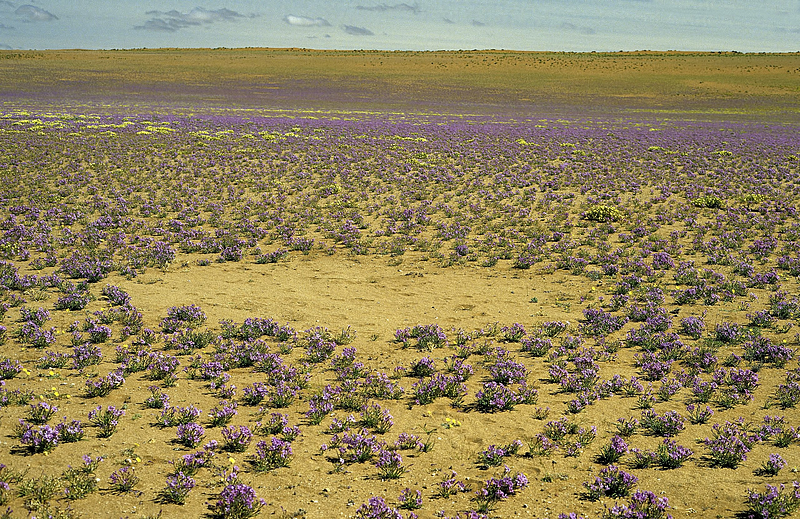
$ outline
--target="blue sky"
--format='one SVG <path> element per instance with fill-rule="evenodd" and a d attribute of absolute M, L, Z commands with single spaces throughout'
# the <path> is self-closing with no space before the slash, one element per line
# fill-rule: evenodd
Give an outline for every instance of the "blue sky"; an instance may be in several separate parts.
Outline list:
<path fill-rule="evenodd" d="M 235 0 L 207 3 L 197 0 L 39 0 L 29 3 L 0 0 L 0 49 L 46 49 L 77 48 L 94 49 L 154 47 L 297 47 L 330 49 L 434 50 L 439 49 L 491 49 L 576 51 L 657 50 L 736 50 L 746 52 L 773 52 L 800 51 L 800 0 L 761 1 L 745 0 L 504 0 L 493 1 L 461 0 L 378 1 L 368 0 Z"/>

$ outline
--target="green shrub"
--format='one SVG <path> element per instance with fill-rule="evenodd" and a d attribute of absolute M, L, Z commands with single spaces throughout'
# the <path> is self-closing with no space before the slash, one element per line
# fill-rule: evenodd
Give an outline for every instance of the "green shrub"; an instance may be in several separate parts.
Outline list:
<path fill-rule="evenodd" d="M 623 215 L 616 207 L 597 204 L 592 206 L 584 213 L 584 217 L 588 220 L 602 222 L 616 221 L 621 219 Z"/>
<path fill-rule="evenodd" d="M 712 208 L 717 209 L 723 207 L 723 203 L 722 199 L 717 196 L 713 195 L 706 195 L 698 198 L 692 201 L 692 204 L 697 207 L 704 208 Z"/>

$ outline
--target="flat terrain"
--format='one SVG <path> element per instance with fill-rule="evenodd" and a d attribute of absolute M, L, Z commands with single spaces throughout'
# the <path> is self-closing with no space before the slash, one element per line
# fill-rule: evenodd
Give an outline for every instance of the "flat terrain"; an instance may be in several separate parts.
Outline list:
<path fill-rule="evenodd" d="M 209 106 L 314 107 L 349 109 L 388 109 L 449 112 L 554 112 L 582 114 L 639 110 L 690 113 L 694 111 L 730 114 L 752 113 L 776 116 L 795 114 L 800 103 L 800 54 L 685 53 L 681 52 L 556 53 L 492 51 L 425 52 L 317 51 L 294 49 L 225 49 L 203 50 L 159 49 L 122 51 L 0 51 L 0 94 L 7 100 L 89 101 L 114 100 L 124 105 L 158 105 L 191 106 L 199 102 Z"/>
<path fill-rule="evenodd" d="M 667 500 L 674 519 L 764 516 L 750 492 L 764 494 L 770 485 L 792 486 L 800 469 L 800 333 L 800 54 L 428 52 L 329 52 L 288 49 L 0 52 L 0 464 L 0 506 L 12 508 L 4 517 L 108 518 L 237 517 L 215 506 L 234 466 L 264 502 L 259 517 L 292 518 L 369 517 L 368 499 L 379 496 L 392 509 L 419 491 L 422 505 L 400 511 L 421 517 L 529 517 L 555 519 L 570 512 L 591 519 L 618 517 L 636 493 Z M 486 500 L 480 494 L 506 467 L 528 478 L 509 495 Z M 293 452 L 282 467 L 263 462 L 263 450 L 273 437 L 290 442 Z M 116 429 L 105 435 L 91 412 L 99 407 L 124 409 Z M 181 437 L 174 415 L 205 428 L 198 444 Z M 628 474 L 625 487 L 605 491 L 597 479 L 615 473 L 610 464 Z M 401 455 L 399 478 L 381 471 L 379 456 Z M 194 469 L 184 496 L 169 491 L 178 471 Z M 77 420 L 83 438 L 46 435 Z M 141 478 L 128 490 L 114 482 L 123 468 Z M 243 426 L 255 433 L 240 449 L 230 435 Z M 84 454 L 105 459 L 76 476 Z M 287 429 L 264 429 L 277 412 L 285 417 Z M 443 492 L 454 471 L 465 492 Z M 227 425 L 212 417 L 225 407 L 234 410 Z M 789 507 L 800 508 L 800 500 L 784 492 Z"/>

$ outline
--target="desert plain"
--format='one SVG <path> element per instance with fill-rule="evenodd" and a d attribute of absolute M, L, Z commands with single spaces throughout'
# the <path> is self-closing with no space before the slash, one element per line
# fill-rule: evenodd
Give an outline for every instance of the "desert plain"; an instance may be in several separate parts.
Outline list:
<path fill-rule="evenodd" d="M 7 517 L 360 517 L 629 517 L 636 497 L 654 499 L 650 517 L 763 517 L 768 505 L 782 502 L 789 515 L 800 503 L 792 488 L 800 462 L 798 339 L 800 254 L 800 54 L 641 52 L 600 53 L 315 51 L 302 49 L 0 51 L 0 276 L 3 342 L 0 346 L 0 501 Z M 227 488 L 253 490 L 258 499 L 232 511 L 221 504 Z M 504 476 L 516 476 L 504 495 L 494 491 Z M 269 448 L 279 444 L 292 450 L 282 458 Z M 101 423 L 110 406 L 119 418 Z"/>

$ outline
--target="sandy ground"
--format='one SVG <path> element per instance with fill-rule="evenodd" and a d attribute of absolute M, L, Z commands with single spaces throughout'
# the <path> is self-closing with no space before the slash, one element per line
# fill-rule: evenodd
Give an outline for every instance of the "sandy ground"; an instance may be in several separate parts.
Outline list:
<path fill-rule="evenodd" d="M 721 113 L 729 117 L 755 113 L 761 116 L 783 117 L 796 113 L 800 100 L 800 54 L 685 53 L 681 52 L 563 53 L 488 51 L 430 52 L 318 51 L 291 49 L 231 49 L 203 50 L 160 49 L 131 51 L 0 51 L 0 90 L 8 100 L 93 101 L 115 99 L 115 108 L 164 105 L 191 107 L 193 103 L 223 107 L 309 107 L 334 106 L 340 109 L 391 109 L 453 113 L 486 112 L 539 112 L 550 109 L 563 115 L 637 111 Z"/>
<path fill-rule="evenodd" d="M 73 111 L 128 113 L 187 111 L 199 106 L 216 115 L 257 106 L 265 109 L 330 108 L 462 113 L 530 113 L 536 109 L 568 115 L 643 113 L 647 116 L 797 121 L 800 92 L 800 54 L 764 55 L 664 53 L 578 54 L 487 52 L 416 53 L 338 52 L 257 49 L 183 51 L 169 49 L 146 51 L 0 51 L 0 95 L 6 107 L 72 107 Z M 349 326 L 358 333 L 351 345 L 367 368 L 388 372 L 430 355 L 440 367 L 453 348 L 423 352 L 394 343 L 394 331 L 419 324 L 439 324 L 452 340 L 457 332 L 520 323 L 532 330 L 545 321 L 570 321 L 574 333 L 583 308 L 600 295 L 610 296 L 612 282 L 537 269 L 518 270 L 507 259 L 488 269 L 469 264 L 445 268 L 412 252 L 400 257 L 331 255 L 315 250 L 309 255 L 292 252 L 289 260 L 262 266 L 247 260 L 198 266 L 198 255 L 179 255 L 166 271 L 153 268 L 133 280 L 115 274 L 90 288 L 97 299 L 81 312 L 53 312 L 52 323 L 60 332 L 56 350 L 69 351 L 68 325 L 106 307 L 99 290 L 107 282 L 127 290 L 150 328 L 156 329 L 170 307 L 195 303 L 209 315 L 204 329 L 219 332 L 219 320 L 266 316 L 301 331 L 321 325 L 335 333 Z M 481 413 L 468 406 L 488 375 L 479 356 L 469 357 L 477 372 L 467 383 L 466 408 L 453 408 L 445 397 L 425 406 L 408 405 L 413 377 L 399 379 L 406 392 L 404 399 L 379 401 L 394 416 L 395 426 L 382 437 L 390 444 L 404 431 L 434 440 L 431 452 L 403 451 L 409 472 L 400 480 L 382 481 L 371 464 L 355 464 L 338 473 L 320 449 L 330 417 L 317 426 L 305 424 L 309 396 L 335 380 L 325 365 L 313 369 L 309 389 L 283 412 L 302 429 L 291 466 L 259 475 L 248 471 L 248 454 L 220 454 L 215 461 L 221 466 L 238 465 L 266 503 L 261 517 L 350 517 L 372 495 L 384 496 L 393 507 L 403 488 L 423 491 L 422 519 L 474 509 L 473 492 L 499 469 L 481 469 L 477 454 L 489 446 L 525 441 L 542 432 L 546 422 L 565 415 L 583 427 L 597 426 L 598 439 L 578 457 L 511 456 L 507 463 L 530 477 L 531 486 L 513 499 L 499 503 L 492 516 L 553 518 L 571 511 L 597 518 L 614 500 L 588 501 L 582 498 L 583 482 L 593 480 L 601 468 L 594 458 L 614 432 L 617 418 L 641 416 L 635 398 L 606 398 L 575 416 L 566 413 L 567 396 L 547 381 L 548 363 L 494 337 L 485 340 L 506 348 L 531 371 L 529 382 L 539 388 L 539 402 L 499 413 Z M 124 406 L 127 412 L 114 436 L 100 440 L 92 427 L 82 442 L 61 445 L 48 455 L 28 453 L 13 435 L 13 427 L 28 414 L 26 406 L 8 406 L 1 409 L 0 461 L 32 478 L 62 472 L 67 465 L 78 465 L 84 453 L 107 457 L 98 470 L 101 490 L 71 505 L 85 517 L 117 517 L 203 517 L 219 489 L 211 473 L 203 470 L 185 505 L 165 504 L 156 500 L 175 459 L 194 450 L 175 443 L 175 429 L 157 427 L 158 411 L 143 407 L 153 381 L 132 373 L 123 387 L 100 399 L 84 397 L 85 379 L 107 374 L 113 367 L 116 343 L 101 344 L 104 360 L 83 373 L 34 368 L 42 352 L 24 348 L 12 337 L 2 347 L 3 355 L 22 362 L 31 370 L 7 381 L 6 390 L 29 390 L 60 407 L 59 416 L 84 419 L 97 404 Z M 627 469 L 639 477 L 638 487 L 669 497 L 673 517 L 731 517 L 742 511 L 745 489 L 795 480 L 800 458 L 796 445 L 780 450 L 788 465 L 776 478 L 754 474 L 775 447 L 758 443 L 737 470 L 711 467 L 699 442 L 711 434 L 711 425 L 688 425 L 673 439 L 696 452 L 681 470 Z M 753 402 L 715 413 L 714 423 L 743 416 L 756 423 L 768 414 L 783 414 L 791 425 L 799 423 L 800 411 L 766 406 L 773 388 L 784 380 L 785 369 L 764 369 Z M 193 404 L 207 412 L 220 401 L 205 382 L 181 375 L 177 386 L 165 389 L 175 406 Z M 111 471 L 132 462 L 142 480 L 133 493 L 111 494 L 107 482 Z M 437 482 L 452 469 L 472 485 L 472 491 L 446 500 L 432 496 Z M 601 377 L 636 375 L 631 348 L 619 350 L 616 362 L 602 363 Z M 744 312 L 732 303 L 708 308 L 707 324 L 729 319 L 744 321 Z M 685 388 L 669 401 L 656 403 L 655 411 L 684 410 L 691 397 Z M 240 389 L 264 377 L 247 368 L 231 369 L 232 382 Z M 662 439 L 639 433 L 629 439 L 631 447 L 654 450 Z M 240 406 L 233 425 L 255 424 L 257 407 Z M 51 308 L 59 294 L 52 289 L 29 305 Z M 302 346 L 282 355 L 287 363 L 299 365 L 303 358 Z M 684 305 L 674 317 L 701 314 L 703 305 Z M 18 326 L 16 310 L 11 309 L 4 321 L 10 332 Z M 26 516 L 21 498 L 11 497 L 15 517 Z M 765 308 L 768 290 L 753 289 L 760 301 L 752 310 Z M 791 295 L 800 293 L 795 277 L 783 286 Z M 222 440 L 220 429 L 207 427 L 206 439 Z M 54 269 L 35 271 L 22 262 L 21 273 L 43 275 Z M 635 323 L 631 323 L 608 338 L 619 341 Z M 537 408 L 550 409 L 547 418 L 536 418 Z M 720 358 L 735 350 L 723 347 Z"/>

